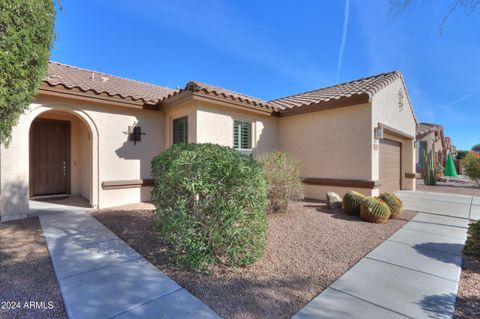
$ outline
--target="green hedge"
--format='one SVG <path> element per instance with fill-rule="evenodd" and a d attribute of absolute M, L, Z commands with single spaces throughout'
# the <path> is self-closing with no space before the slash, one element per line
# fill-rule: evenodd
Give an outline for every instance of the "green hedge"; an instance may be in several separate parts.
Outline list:
<path fill-rule="evenodd" d="M 263 255 L 267 229 L 266 217 L 267 187 L 265 174 L 260 164 L 250 157 L 242 155 L 230 148 L 212 144 L 176 144 L 154 158 L 152 162 L 152 172 L 155 182 L 152 197 L 156 206 L 157 222 L 157 229 L 164 240 L 172 245 L 174 253 L 178 262 L 189 268 L 201 270 L 218 263 L 239 266 L 245 266 L 253 263 Z"/>

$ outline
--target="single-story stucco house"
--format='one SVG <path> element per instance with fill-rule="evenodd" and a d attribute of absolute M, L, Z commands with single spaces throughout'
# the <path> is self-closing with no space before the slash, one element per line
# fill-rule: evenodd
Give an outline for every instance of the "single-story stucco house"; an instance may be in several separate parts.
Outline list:
<path fill-rule="evenodd" d="M 421 176 L 423 176 L 425 161 L 425 157 L 431 150 L 434 155 L 435 162 L 444 165 L 446 152 L 445 151 L 445 142 L 444 131 L 443 126 L 439 124 L 427 123 L 419 123 L 416 132 L 416 141 L 417 145 L 416 150 L 416 172 Z"/>
<path fill-rule="evenodd" d="M 174 143 L 216 143 L 229 146 L 257 157 L 265 153 L 277 150 L 292 153 L 301 163 L 307 197 L 323 199 L 327 191 L 334 191 L 342 195 L 349 190 L 356 190 L 369 195 L 376 195 L 383 191 L 396 191 L 402 189 L 415 189 L 415 135 L 417 123 L 401 72 L 395 71 L 268 101 L 194 81 L 188 82 L 183 89 L 175 90 L 63 64 L 52 62 L 35 100 L 21 117 L 13 131 L 10 145 L 1 147 L 1 221 L 26 217 L 30 198 L 62 194 L 82 197 L 88 200 L 93 208 L 101 208 L 149 200 L 152 184 L 150 167 L 151 159 Z"/>

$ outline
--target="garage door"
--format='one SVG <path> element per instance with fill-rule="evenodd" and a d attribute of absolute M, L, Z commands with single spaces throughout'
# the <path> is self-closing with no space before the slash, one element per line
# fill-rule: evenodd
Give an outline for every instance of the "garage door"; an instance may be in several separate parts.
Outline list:
<path fill-rule="evenodd" d="M 387 191 L 390 192 L 395 192 L 401 189 L 401 143 L 394 141 L 386 139 L 382 139 L 380 142 L 380 148 L 379 146 L 380 154 L 379 168 L 380 184 L 380 191 L 383 192 Z"/>

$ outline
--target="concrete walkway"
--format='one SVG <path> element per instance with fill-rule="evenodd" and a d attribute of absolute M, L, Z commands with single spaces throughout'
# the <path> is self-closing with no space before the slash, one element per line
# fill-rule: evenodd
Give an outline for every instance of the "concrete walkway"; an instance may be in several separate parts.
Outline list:
<path fill-rule="evenodd" d="M 156 268 L 108 229 L 91 216 L 82 208 L 50 204 L 41 204 L 44 213 L 39 217 L 42 227 L 68 316 L 72 319 L 97 318 L 218 318 L 218 316 L 204 304 Z"/>
<path fill-rule="evenodd" d="M 453 318 L 454 310 L 461 270 L 462 258 L 461 254 L 466 237 L 468 218 L 479 218 L 480 199 L 469 196 L 419 192 L 400 192 L 399 194 L 407 209 L 420 211 L 416 217 L 370 253 L 303 308 L 294 318 Z"/>

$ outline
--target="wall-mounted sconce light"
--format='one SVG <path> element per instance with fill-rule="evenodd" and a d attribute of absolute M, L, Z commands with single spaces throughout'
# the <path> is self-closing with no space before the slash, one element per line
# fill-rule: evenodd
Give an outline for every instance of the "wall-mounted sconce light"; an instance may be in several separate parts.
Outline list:
<path fill-rule="evenodd" d="M 141 137 L 142 135 L 146 135 L 147 134 L 141 131 L 141 127 L 137 126 L 129 126 L 128 129 L 128 137 L 129 141 L 133 141 L 135 146 L 136 144 L 136 143 L 141 141 Z"/>
<path fill-rule="evenodd" d="M 377 139 L 383 139 L 384 137 L 384 129 L 381 127 L 378 127 L 374 128 L 374 138 Z"/>

